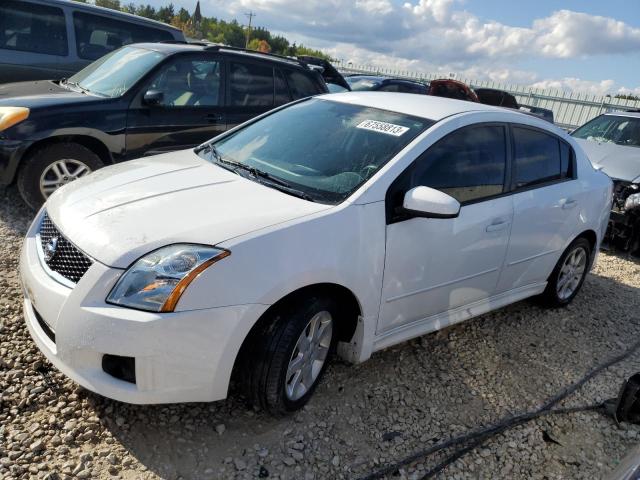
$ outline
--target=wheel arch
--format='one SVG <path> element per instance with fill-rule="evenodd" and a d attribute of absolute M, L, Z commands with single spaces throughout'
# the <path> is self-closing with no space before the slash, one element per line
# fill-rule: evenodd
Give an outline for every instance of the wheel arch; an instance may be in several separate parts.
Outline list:
<path fill-rule="evenodd" d="M 33 143 L 23 154 L 23 159 L 27 159 L 37 151 L 54 144 L 65 143 L 75 143 L 83 146 L 98 155 L 104 165 L 109 165 L 115 163 L 107 146 L 101 141 L 92 136 L 79 134 L 70 134 L 68 135 L 61 135 L 44 138 Z"/>
<path fill-rule="evenodd" d="M 256 336 L 271 320 L 275 312 L 284 307 L 303 298 L 313 295 L 330 297 L 336 299 L 344 315 L 336 325 L 338 332 L 338 342 L 349 342 L 356 332 L 358 321 L 362 314 L 362 306 L 356 295 L 347 287 L 334 283 L 316 283 L 301 287 L 286 294 L 268 308 L 253 325 L 245 337 L 237 353 L 234 363 L 232 377 L 237 373 L 238 367 L 250 353 L 252 343 Z"/>

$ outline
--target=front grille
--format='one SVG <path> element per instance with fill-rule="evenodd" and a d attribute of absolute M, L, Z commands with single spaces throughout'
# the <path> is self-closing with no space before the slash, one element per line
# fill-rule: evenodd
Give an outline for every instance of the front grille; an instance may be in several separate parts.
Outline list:
<path fill-rule="evenodd" d="M 74 284 L 78 282 L 90 267 L 93 262 L 89 257 L 79 250 L 61 234 L 45 211 L 39 232 L 41 246 L 44 260 L 49 269 L 59 274 Z"/>

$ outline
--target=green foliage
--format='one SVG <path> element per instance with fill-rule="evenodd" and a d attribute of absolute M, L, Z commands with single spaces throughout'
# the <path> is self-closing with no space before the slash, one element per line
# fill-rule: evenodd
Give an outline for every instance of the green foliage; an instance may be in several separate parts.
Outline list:
<path fill-rule="evenodd" d="M 184 8 L 176 9 L 173 3 L 169 3 L 165 6 L 157 9 L 149 4 L 137 4 L 130 1 L 126 3 L 116 0 L 94 0 L 90 2 L 100 6 L 114 9 L 171 24 L 183 30 L 186 36 L 197 39 L 206 39 L 213 42 L 238 47 L 245 47 L 247 31 L 237 20 L 226 21 L 213 17 L 203 17 L 201 24 L 197 28 L 192 24 L 190 12 Z M 267 50 L 282 55 L 310 55 L 332 60 L 329 56 L 318 50 L 314 50 L 301 45 L 292 44 L 284 37 L 280 35 L 272 35 L 270 31 L 263 27 L 256 27 L 251 29 L 251 40 L 248 48 Z M 87 4 L 87 0 L 74 0 Z"/>
<path fill-rule="evenodd" d="M 116 10 L 120 10 L 121 6 L 120 5 L 120 1 L 118 0 L 95 0 L 95 4 L 98 6 L 104 7 Z"/>
<path fill-rule="evenodd" d="M 636 101 L 640 100 L 640 97 L 635 95 L 629 94 L 618 94 L 613 97 L 616 98 L 628 100 L 632 100 Z"/>

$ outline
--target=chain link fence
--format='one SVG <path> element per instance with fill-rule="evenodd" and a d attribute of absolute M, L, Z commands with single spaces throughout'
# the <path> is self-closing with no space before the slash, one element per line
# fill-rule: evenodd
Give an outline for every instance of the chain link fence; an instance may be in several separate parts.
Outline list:
<path fill-rule="evenodd" d="M 603 113 L 618 110 L 640 109 L 640 100 L 630 100 L 578 92 L 565 91 L 558 89 L 539 89 L 526 86 L 489 81 L 478 81 L 456 76 L 450 77 L 463 82 L 474 88 L 492 88 L 506 91 L 514 95 L 519 103 L 523 105 L 545 108 L 553 111 L 555 123 L 562 128 L 571 130 L 585 123 L 591 119 Z M 333 64 L 344 74 L 372 74 L 404 78 L 426 82 L 439 78 L 447 78 L 440 74 L 436 74 L 396 70 L 365 65 L 356 65 L 342 61 L 337 61 Z"/>

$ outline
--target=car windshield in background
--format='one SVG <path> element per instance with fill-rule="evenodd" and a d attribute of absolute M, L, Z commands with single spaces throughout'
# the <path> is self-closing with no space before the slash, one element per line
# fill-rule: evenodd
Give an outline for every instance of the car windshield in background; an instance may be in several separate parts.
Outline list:
<path fill-rule="evenodd" d="M 152 68 L 160 62 L 164 57 L 161 53 L 145 49 L 133 47 L 123 47 L 97 60 L 70 78 L 66 81 L 71 87 L 75 85 L 88 92 L 107 97 L 117 97 L 123 95 L 136 82 Z"/>
<path fill-rule="evenodd" d="M 603 143 L 613 143 L 619 145 L 640 147 L 640 118 L 610 115 L 603 115 L 596 118 L 574 131 L 572 134 L 575 138 L 585 139 Z"/>
<path fill-rule="evenodd" d="M 254 178 L 276 188 L 288 187 L 292 194 L 303 192 L 305 198 L 324 203 L 339 203 L 345 199 L 418 135 L 435 122 L 429 120 L 372 108 L 319 99 L 309 99 L 278 111 L 241 129 L 235 133 L 214 143 L 215 149 L 201 149 L 200 155 L 209 160 L 231 169 L 247 172 Z"/>
<path fill-rule="evenodd" d="M 380 80 L 367 77 L 346 77 L 346 80 L 349 84 L 353 92 L 354 91 L 365 91 L 372 90 L 380 86 L 382 82 Z"/>

